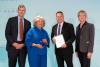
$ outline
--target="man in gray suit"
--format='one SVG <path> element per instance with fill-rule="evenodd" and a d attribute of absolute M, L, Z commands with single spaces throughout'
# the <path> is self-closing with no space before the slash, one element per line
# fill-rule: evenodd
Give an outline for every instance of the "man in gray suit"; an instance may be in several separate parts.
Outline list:
<path fill-rule="evenodd" d="M 78 17 L 80 24 L 77 26 L 76 31 L 76 49 L 75 50 L 79 59 L 81 66 L 82 67 L 90 67 L 90 62 L 93 51 L 94 41 L 94 31 L 95 33 L 94 29 L 94 25 L 90 23 L 89 24 L 86 20 L 87 18 L 87 14 L 84 10 L 80 10 L 78 13 Z"/>

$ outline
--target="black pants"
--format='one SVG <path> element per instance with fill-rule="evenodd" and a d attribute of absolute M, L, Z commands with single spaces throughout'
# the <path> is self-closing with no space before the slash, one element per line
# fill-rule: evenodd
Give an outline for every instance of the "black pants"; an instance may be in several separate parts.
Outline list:
<path fill-rule="evenodd" d="M 87 58 L 87 53 L 78 52 L 79 62 L 80 60 L 81 67 L 90 67 L 90 59 Z"/>
<path fill-rule="evenodd" d="M 66 62 L 67 66 L 68 67 L 73 67 L 73 61 L 72 63 L 73 54 L 72 53 L 70 54 L 63 55 L 59 54 L 61 55 L 57 54 L 59 55 L 56 54 L 57 64 L 58 62 L 58 67 L 65 67 L 64 64 L 64 60 Z"/>
<path fill-rule="evenodd" d="M 16 67 L 16 63 L 18 59 L 18 61 L 19 67 L 25 67 L 26 54 L 27 53 L 25 49 L 19 49 L 21 50 L 15 49 L 9 49 L 8 52 L 8 61 L 9 67 Z"/>

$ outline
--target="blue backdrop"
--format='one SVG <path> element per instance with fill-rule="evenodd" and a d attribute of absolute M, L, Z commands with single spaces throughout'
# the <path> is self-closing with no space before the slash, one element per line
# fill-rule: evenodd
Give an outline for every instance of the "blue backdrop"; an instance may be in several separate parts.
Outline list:
<path fill-rule="evenodd" d="M 100 67 L 100 52 L 99 54 L 100 48 L 100 21 L 99 17 L 100 19 L 100 0 L 0 0 L 0 67 L 8 67 L 7 53 L 5 48 L 6 44 L 5 35 L 4 36 L 5 32 L 5 28 L 7 21 L 9 17 L 16 16 L 17 14 L 17 8 L 19 4 L 24 4 L 26 7 L 26 11 L 27 9 L 25 17 L 26 18 L 32 22 L 33 22 L 34 17 L 38 15 L 40 15 L 44 17 L 46 21 L 46 25 L 45 28 L 48 32 L 50 36 L 52 26 L 56 23 L 55 16 L 56 11 L 61 10 L 64 12 L 65 17 L 65 21 L 67 21 L 73 24 L 76 29 L 76 27 L 78 24 L 79 23 L 77 17 L 77 12 L 82 9 L 86 10 L 88 14 L 88 21 L 91 23 L 95 24 L 95 40 L 94 51 L 91 64 L 91 67 Z M 56 59 L 55 57 L 54 50 L 54 46 L 51 42 L 50 44 L 50 48 L 48 50 L 48 56 L 47 61 L 48 59 L 47 63 L 48 67 L 57 67 Z M 79 61 L 75 54 L 75 52 L 73 58 L 74 67 L 80 67 Z M 29 67 L 28 62 L 28 61 L 27 59 L 26 66 L 27 67 Z M 74 44 L 73 45 L 74 47 Z"/>

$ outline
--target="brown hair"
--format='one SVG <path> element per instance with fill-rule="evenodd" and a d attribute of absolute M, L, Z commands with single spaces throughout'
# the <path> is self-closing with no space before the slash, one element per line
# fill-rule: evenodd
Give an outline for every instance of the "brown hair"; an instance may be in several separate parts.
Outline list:
<path fill-rule="evenodd" d="M 80 13 L 84 13 L 87 18 L 87 14 L 86 11 L 82 10 L 81 9 L 78 13 L 78 18 L 80 15 Z"/>
<path fill-rule="evenodd" d="M 60 14 L 64 15 L 62 11 L 58 11 L 57 10 L 56 15 L 59 13 L 62 13 Z"/>

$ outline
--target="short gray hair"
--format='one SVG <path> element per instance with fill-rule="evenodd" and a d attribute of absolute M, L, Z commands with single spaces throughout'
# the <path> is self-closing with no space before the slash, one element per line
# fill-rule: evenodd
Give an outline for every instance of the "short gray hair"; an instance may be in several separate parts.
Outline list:
<path fill-rule="evenodd" d="M 26 9 L 25 5 L 21 4 L 18 6 L 18 11 L 20 7 L 21 8 L 25 8 L 26 11 Z"/>

